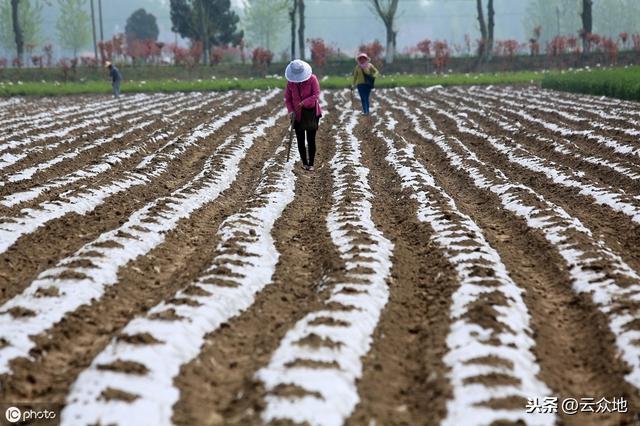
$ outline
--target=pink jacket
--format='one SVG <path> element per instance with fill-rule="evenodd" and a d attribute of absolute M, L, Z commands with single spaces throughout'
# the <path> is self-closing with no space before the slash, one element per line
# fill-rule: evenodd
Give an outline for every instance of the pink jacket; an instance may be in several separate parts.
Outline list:
<path fill-rule="evenodd" d="M 322 111 L 319 104 L 320 88 L 318 80 L 316 76 L 312 75 L 308 80 L 301 83 L 288 82 L 285 91 L 285 102 L 288 112 L 294 112 L 295 110 L 297 122 L 301 120 L 301 109 L 299 105 L 302 101 L 304 108 L 316 108 L 316 115 L 321 118 L 322 114 Z"/>

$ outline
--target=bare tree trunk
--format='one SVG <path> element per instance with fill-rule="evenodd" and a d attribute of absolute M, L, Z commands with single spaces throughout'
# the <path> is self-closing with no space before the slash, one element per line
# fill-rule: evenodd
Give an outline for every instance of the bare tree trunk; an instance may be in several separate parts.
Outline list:
<path fill-rule="evenodd" d="M 203 63 L 205 66 L 209 63 L 208 59 L 209 53 L 209 35 L 207 29 L 204 6 L 203 4 L 203 0 L 199 0 L 200 12 L 200 20 L 202 36 L 203 50 Z"/>
<path fill-rule="evenodd" d="M 481 62 L 483 59 L 485 54 L 487 41 L 488 37 L 487 33 L 487 29 L 484 17 L 483 7 L 482 0 L 477 0 L 477 18 L 479 22 L 481 37 L 480 44 L 478 48 L 478 58 Z"/>
<path fill-rule="evenodd" d="M 104 41 L 103 21 L 102 8 L 102 0 L 98 0 L 98 9 L 99 21 L 100 37 L 100 41 Z"/>
<path fill-rule="evenodd" d="M 100 39 L 101 44 L 104 40 L 103 22 L 102 7 L 102 0 L 98 0 L 98 13 L 99 19 Z M 101 58 L 100 59 L 102 65 L 104 65 L 105 61 L 104 54 L 104 48 L 101 48 L 100 51 Z"/>
<path fill-rule="evenodd" d="M 297 0 L 292 0 L 293 4 L 289 11 L 289 16 L 291 28 L 291 60 L 294 60 L 296 57 L 296 14 L 298 2 Z"/>
<path fill-rule="evenodd" d="M 385 63 L 393 63 L 395 57 L 396 47 L 396 40 L 397 32 L 394 31 L 392 27 L 385 25 L 386 29 L 386 46 Z"/>
<path fill-rule="evenodd" d="M 298 4 L 299 20 L 298 35 L 298 39 L 299 55 L 300 59 L 305 60 L 305 38 L 304 34 L 305 30 L 305 7 L 304 0 L 297 0 Z"/>
<path fill-rule="evenodd" d="M 494 0 L 488 0 L 488 34 L 485 52 L 485 59 L 487 62 L 492 59 L 494 40 L 495 16 L 494 4 Z"/>
<path fill-rule="evenodd" d="M 582 30 L 583 50 L 584 54 L 588 54 L 590 50 L 590 42 L 588 41 L 588 37 L 592 32 L 593 21 L 592 16 L 592 10 L 593 0 L 582 0 L 583 9 L 581 15 L 583 25 Z"/>
<path fill-rule="evenodd" d="M 19 4 L 20 0 L 11 0 L 12 14 L 12 21 L 16 46 L 17 57 L 23 62 L 24 44 L 22 29 L 20 25 L 19 18 Z"/>
<path fill-rule="evenodd" d="M 91 17 L 92 27 L 93 43 L 94 53 L 94 57 L 97 61 L 98 57 L 97 48 L 96 31 L 95 16 L 94 5 L 94 1 L 90 0 Z"/>
<path fill-rule="evenodd" d="M 386 4 L 382 4 L 382 0 L 372 0 L 375 9 L 385 25 L 386 33 L 386 49 L 385 62 L 389 63 L 393 63 L 395 57 L 396 45 L 397 31 L 394 31 L 395 15 L 397 11 L 399 0 L 387 0 Z"/>

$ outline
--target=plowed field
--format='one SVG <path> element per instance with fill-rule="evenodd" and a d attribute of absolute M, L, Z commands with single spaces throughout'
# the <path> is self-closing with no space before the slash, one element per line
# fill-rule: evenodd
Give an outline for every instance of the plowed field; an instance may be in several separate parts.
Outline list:
<path fill-rule="evenodd" d="M 348 91 L 324 92 L 315 172 L 301 169 L 295 146 L 286 161 L 287 119 L 281 91 L 135 95 L 117 101 L 94 97 L 0 101 L 0 401 L 7 404 L 59 404 L 62 425 L 251 425 L 255 424 L 364 425 L 466 425 L 519 424 L 636 425 L 640 396 L 640 105 L 630 102 L 558 93 L 531 87 L 472 87 L 440 89 L 392 89 L 375 91 L 372 116 L 361 116 Z M 603 412 L 526 409 L 543 398 L 593 400 L 593 411 L 607 403 Z"/>

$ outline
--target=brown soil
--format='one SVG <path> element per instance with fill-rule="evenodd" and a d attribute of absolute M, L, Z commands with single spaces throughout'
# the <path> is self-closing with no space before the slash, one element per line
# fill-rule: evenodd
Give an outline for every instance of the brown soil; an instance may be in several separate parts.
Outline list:
<path fill-rule="evenodd" d="M 167 171 L 154 179 L 152 185 L 139 185 L 108 198 L 94 210 L 85 215 L 69 214 L 59 219 L 51 221 L 32 233 L 21 237 L 8 251 L 1 255 L 2 263 L 0 270 L 0 303 L 17 294 L 42 271 L 52 266 L 60 259 L 73 253 L 84 244 L 94 239 L 103 232 L 121 225 L 126 221 L 130 214 L 142 207 L 151 200 L 168 194 L 192 178 L 198 171 L 211 152 L 229 136 L 235 133 L 238 127 L 247 124 L 253 118 L 241 116 L 219 130 L 213 140 L 205 140 L 190 148 L 176 160 L 171 162 Z M 104 186 L 122 177 L 122 171 L 115 169 L 83 182 L 88 188 Z M 213 115 L 209 112 L 204 111 L 198 115 L 180 131 L 185 137 L 194 128 L 205 120 L 211 120 Z M 275 100 L 257 114 L 271 112 L 275 104 Z M 10 210 L 13 214 L 19 215 L 24 206 L 18 206 Z M 229 110 L 224 109 L 220 114 Z"/>
<path fill-rule="evenodd" d="M 376 197 L 373 204 L 375 222 L 386 236 L 395 243 L 392 269 L 391 296 L 374 336 L 374 345 L 364 360 L 364 373 L 359 385 L 361 403 L 349 421 L 351 425 L 375 424 L 386 425 L 426 425 L 439 423 L 446 414 L 446 401 L 452 394 L 446 375 L 448 371 L 442 360 L 447 350 L 445 339 L 450 325 L 449 313 L 451 296 L 456 287 L 456 273 L 430 238 L 432 232 L 428 225 L 419 221 L 416 215 L 417 207 L 409 192 L 401 189 L 399 178 L 385 160 L 386 150 L 384 143 L 374 136 L 362 120 L 356 132 L 359 139 L 369 141 L 363 146 L 363 163 L 371 170 L 369 180 Z"/>
<path fill-rule="evenodd" d="M 536 333 L 536 354 L 542 367 L 541 378 L 561 397 L 589 397 L 595 395 L 606 395 L 621 394 L 633 400 L 637 407 L 639 402 L 636 392 L 621 379 L 627 371 L 625 366 L 620 363 L 613 347 L 614 337 L 609 331 L 604 318 L 591 303 L 588 297 L 576 295 L 571 289 L 566 268 L 561 258 L 550 247 L 538 231 L 528 230 L 525 223 L 503 210 L 497 198 L 476 190 L 466 175 L 449 167 L 447 158 L 432 144 L 417 143 L 417 153 L 427 164 L 446 191 L 454 197 L 459 208 L 470 216 L 480 225 L 492 246 L 497 249 L 515 281 L 527 291 L 525 300 L 532 316 L 532 326 Z M 562 420 L 568 424 L 618 424 L 622 419 L 614 416 L 608 419 L 601 415 L 596 419 L 587 414 L 580 416 L 565 416 Z M 441 130 L 466 142 L 474 139 L 467 134 L 460 134 L 452 121 L 438 114 L 429 114 Z M 480 155 L 481 159 L 505 172 L 512 170 L 502 161 Z M 409 128 L 405 127 L 402 132 L 410 141 L 419 137 Z M 468 143 L 473 151 L 486 147 L 486 143 Z M 531 181 L 521 180 L 525 184 L 531 186 Z M 633 417 L 627 417 L 624 421 L 630 421 Z M 585 324 L 593 325 L 586 329 Z"/>
<path fill-rule="evenodd" d="M 89 305 L 85 305 L 66 317 L 47 334 L 33 337 L 38 344 L 31 352 L 35 360 L 17 359 L 13 366 L 14 374 L 0 378 L 4 395 L 7 399 L 62 402 L 75 377 L 85 368 L 114 335 L 118 335 L 123 326 L 134 317 L 143 313 L 161 301 L 170 299 L 177 290 L 185 287 L 202 273 L 216 243 L 216 231 L 221 222 L 241 205 L 244 189 L 253 187 L 257 182 L 262 165 L 271 154 L 279 142 L 276 136 L 282 132 L 277 126 L 265 139 L 268 143 L 258 142 L 251 148 L 241 166 L 241 172 L 235 184 L 213 203 L 207 205 L 192 216 L 190 221 L 180 222 L 178 228 L 168 234 L 164 243 L 147 255 L 132 262 L 120 270 L 118 285 L 108 288 L 103 298 Z M 216 141 L 224 141 L 225 136 L 216 136 Z M 173 189 L 178 185 L 165 185 Z M 210 145 L 206 151 L 214 149 Z M 198 170 L 192 166 L 193 173 Z"/>
<path fill-rule="evenodd" d="M 150 109 L 148 113 L 143 115 L 138 112 L 117 121 L 106 121 L 104 125 L 108 126 L 106 130 L 89 133 L 86 128 L 73 143 L 65 143 L 54 149 L 49 149 L 31 154 L 25 158 L 2 170 L 3 174 L 9 176 L 14 173 L 50 160 L 62 154 L 74 151 L 97 139 L 114 137 L 123 132 L 130 126 L 140 125 L 144 122 L 152 122 L 143 128 L 134 130 L 107 143 L 83 152 L 72 160 L 63 161 L 43 171 L 36 172 L 30 179 L 16 182 L 7 181 L 5 186 L 0 188 L 0 197 L 9 194 L 26 190 L 38 184 L 44 183 L 78 170 L 82 165 L 87 166 L 92 164 L 103 155 L 123 150 L 139 144 L 143 141 L 153 138 L 158 139 L 149 145 L 148 152 L 152 152 L 159 147 L 162 142 L 157 136 L 178 124 L 162 120 L 164 113 L 176 107 L 170 103 L 165 103 Z M 180 107 L 191 106 L 196 103 L 192 100 L 188 102 L 184 101 L 179 102 Z M 128 119 L 132 117 L 144 117 L 131 125 Z M 141 157 L 144 152 L 127 161 L 130 163 Z M 51 141 L 44 141 L 45 146 L 50 145 Z M 50 197 L 58 191 L 47 193 Z"/>
<path fill-rule="evenodd" d="M 174 408 L 172 421 L 179 425 L 259 425 L 266 394 L 255 373 L 267 364 L 286 332 L 305 315 L 320 308 L 345 309 L 344 305 L 327 306 L 328 289 L 347 273 L 327 230 L 326 219 L 332 205 L 333 179 L 330 162 L 335 152 L 335 138 L 342 135 L 335 106 L 344 103 L 344 93 L 328 93 L 329 113 L 321 122 L 315 173 L 297 168 L 295 199 L 277 220 L 272 234 L 280 257 L 272 282 L 256 295 L 254 305 L 207 336 L 199 355 L 184 366 L 175 381 L 181 396 Z M 384 141 L 371 132 L 372 119 L 361 117 L 355 130 L 373 194 L 372 211 L 375 226 L 394 244 L 389 299 L 378 324 L 358 382 L 359 403 L 346 425 L 435 425 L 445 419 L 452 390 L 443 356 L 448 352 L 446 340 L 450 330 L 450 303 L 459 280 L 443 252 L 432 240 L 431 226 L 416 219 L 417 205 L 385 158 L 387 151 Z M 415 155 L 454 200 L 458 209 L 477 223 L 490 245 L 496 249 L 514 281 L 523 291 L 535 343 L 533 351 L 541 370 L 538 376 L 558 397 L 626 397 L 630 413 L 559 415 L 560 425 L 632 425 L 640 411 L 639 390 L 624 379 L 629 369 L 620 358 L 605 315 L 593 305 L 590 295 L 573 292 L 566 263 L 538 230 L 533 230 L 521 219 L 503 209 L 499 199 L 489 191 L 477 189 L 466 174 L 454 168 L 436 145 L 420 137 L 399 111 L 392 110 L 399 126 L 386 136 L 403 137 L 416 146 Z M 190 285 L 209 267 L 218 242 L 217 231 L 224 219 L 248 206 L 265 162 L 284 139 L 285 119 L 254 144 L 241 164 L 236 182 L 218 198 L 179 223 L 156 249 L 119 269 L 118 284 L 108 288 L 102 297 L 72 312 L 46 332 L 32 338 L 37 342 L 29 357 L 11 362 L 11 373 L 0 376 L 0 400 L 33 403 L 63 403 L 75 379 L 113 338 L 133 344 L 153 344 L 157 339 L 149 334 L 126 335 L 121 331 L 126 324 L 160 302 L 194 303 L 192 299 L 175 297 L 179 289 L 196 296 L 204 290 Z M 68 214 L 19 239 L 0 258 L 0 305 L 20 293 L 41 273 L 105 232 L 119 227 L 140 207 L 181 187 L 201 170 L 205 160 L 227 137 L 280 107 L 281 99 L 277 96 L 266 106 L 235 118 L 210 137 L 183 151 L 159 177 L 111 197 L 87 215 Z M 512 164 L 482 139 L 459 132 L 452 120 L 427 108 L 423 110 L 447 136 L 455 136 L 488 165 L 487 175 L 498 169 L 511 181 L 524 184 L 577 218 L 636 271 L 640 271 L 640 229 L 629 217 L 593 203 L 591 199 L 553 183 L 541 175 Z M 154 124 L 38 173 L 27 181 L 0 187 L 0 197 L 30 188 L 91 165 L 100 156 L 136 145 L 142 139 L 169 129 L 184 139 L 198 126 L 251 101 L 253 96 L 244 92 L 220 108 L 214 99 L 173 122 L 160 121 L 163 112 L 148 115 Z M 585 172 L 584 180 L 638 196 L 640 184 L 609 170 L 554 151 L 551 146 L 536 139 L 536 134 L 552 139 L 558 136 L 511 113 L 505 113 L 511 123 L 521 123 L 528 132 L 516 137 L 499 127 L 480 110 L 468 114 L 487 133 L 502 138 L 511 137 L 538 157 L 555 162 L 555 167 Z M 21 210 L 59 199 L 67 190 L 79 195 L 117 180 L 165 142 L 158 139 L 141 152 L 97 176 L 48 193 L 14 208 L 0 207 L 0 225 L 22 216 Z M 474 95 L 472 89 L 446 89 L 448 94 L 413 92 L 455 114 L 448 101 L 478 109 L 480 103 L 490 112 L 498 103 Z M 488 293 L 469 304 L 469 318 L 491 330 L 500 331 L 496 307 L 506 303 L 501 293 Z M 9 108 L 8 118 L 78 103 L 86 104 L 98 100 L 90 96 L 70 99 L 30 99 Z M 85 129 L 69 133 L 79 139 L 66 146 L 32 155 L 0 171 L 0 182 L 15 172 L 83 145 Z M 586 140 L 575 139 L 579 155 L 596 155 L 640 168 L 640 159 L 622 156 Z M 99 370 L 145 375 L 147 366 L 122 359 L 98 366 Z M 588 123 L 571 123 L 554 113 L 530 112 L 534 116 L 580 130 L 589 128 Z M 109 387 L 100 396 L 107 400 L 131 402 L 138 396 Z M 490 374 L 469 381 L 493 385 L 514 383 L 510 375 Z M 270 393 L 279 396 L 303 396 L 310 392 L 292 385 L 282 385 Z M 493 399 L 489 407 L 524 407 L 526 401 L 520 398 Z M 26 306 L 0 310 L 18 321 L 35 313 Z M 299 343 L 330 348 L 338 343 L 312 334 Z M 229 253 L 245 250 L 238 242 L 252 235 L 238 233 L 229 243 Z M 106 137 L 123 130 L 113 122 L 109 128 L 86 136 L 90 138 Z M 333 368 L 335 364 L 307 360 L 292 363 L 311 368 Z M 597 129 L 597 133 L 634 145 L 630 137 Z M 92 261 L 86 259 L 69 266 L 86 268 L 82 276 L 91 276 Z M 38 298 L 58 297 L 57 289 L 40 288 Z M 89 114 L 78 110 L 68 120 L 79 124 Z M 167 310 L 156 315 L 169 320 L 178 317 L 176 310 Z M 493 271 L 479 265 L 473 274 L 491 276 Z M 316 322 L 337 327 L 336 319 L 320 318 Z M 503 363 L 502 358 L 476 360 L 482 364 Z M 230 277 L 233 273 L 221 263 L 216 271 Z M 358 259 L 366 260 L 368 252 L 355 249 Z M 357 201 L 362 194 L 351 192 L 347 201 Z M 216 285 L 234 285 L 233 281 L 216 279 Z M 389 91 L 392 100 L 405 100 L 397 92 Z M 354 225 L 343 229 L 353 235 L 360 230 Z M 522 88 L 499 89 L 507 96 Z M 640 317 L 627 326 L 640 330 Z M 379 99 L 383 111 L 390 110 L 387 102 Z M 0 350 L 10 343 L 0 336 Z M 187 99 L 185 105 L 197 105 L 197 99 Z M 351 272 L 370 273 L 364 266 Z M 557 109 L 579 114 L 559 104 Z M 420 102 L 409 102 L 412 108 L 420 108 Z M 344 291 L 358 293 L 356 285 Z M 586 113 L 585 118 L 604 121 Z M 172 105 L 160 104 L 162 112 Z"/>
<path fill-rule="evenodd" d="M 197 358 L 182 368 L 182 374 L 176 381 L 182 396 L 175 408 L 174 422 L 181 425 L 199 424 L 212 425 L 221 417 L 228 424 L 241 425 L 258 423 L 258 415 L 263 405 L 264 391 L 254 377 L 259 368 L 267 364 L 271 355 L 286 332 L 311 309 L 317 308 L 326 296 L 324 289 L 329 272 L 337 269 L 340 262 L 326 227 L 326 218 L 331 205 L 332 176 L 328 163 L 334 154 L 334 143 L 330 130 L 336 119 L 336 112 L 331 108 L 328 115 L 321 123 L 317 139 L 317 170 L 311 174 L 298 168 L 295 198 L 276 222 L 273 233 L 280 256 L 279 263 L 271 284 L 258 294 L 252 307 L 240 316 L 231 320 L 223 327 L 208 336 L 202 352 Z"/>
<path fill-rule="evenodd" d="M 572 156 L 560 154 L 554 151 L 552 143 L 541 143 L 537 135 L 553 140 L 562 139 L 558 135 L 542 126 L 530 123 L 513 113 L 500 111 L 502 115 L 509 118 L 511 123 L 520 123 L 524 130 L 519 132 L 517 140 L 533 153 L 540 156 L 572 169 L 584 171 L 586 178 L 601 185 L 608 186 L 613 182 L 620 188 L 634 195 L 640 194 L 640 182 L 631 179 L 606 167 L 590 163 Z M 579 154 L 584 157 L 591 156 L 603 157 L 610 160 L 618 162 L 637 172 L 640 168 L 640 160 L 633 156 L 617 157 L 612 150 L 590 140 L 583 136 L 567 138 L 580 148 Z M 477 109 L 479 104 L 467 100 L 458 96 L 457 101 L 470 106 L 477 111 L 470 115 L 484 127 L 491 130 L 491 134 L 508 134 Z M 528 109 L 527 113 L 544 121 L 570 128 L 576 128 L 571 122 L 554 117 L 550 113 L 530 111 Z M 619 135 L 599 131 L 600 134 L 620 140 Z M 495 104 L 485 100 L 483 106 L 490 111 Z M 631 146 L 635 143 L 626 143 Z M 444 103 L 440 104 L 446 107 Z M 579 128 L 575 130 L 583 130 Z"/>

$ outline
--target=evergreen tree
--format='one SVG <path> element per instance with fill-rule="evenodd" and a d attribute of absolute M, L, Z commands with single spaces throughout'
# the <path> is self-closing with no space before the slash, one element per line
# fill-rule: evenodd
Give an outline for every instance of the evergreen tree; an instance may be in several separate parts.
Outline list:
<path fill-rule="evenodd" d="M 157 40 L 159 33 L 156 17 L 152 14 L 145 11 L 145 9 L 141 8 L 132 13 L 132 14 L 127 20 L 125 28 L 125 33 L 128 40 Z"/>
<path fill-rule="evenodd" d="M 56 29 L 59 42 L 63 48 L 72 50 L 74 57 L 77 57 L 78 50 L 91 44 L 90 18 L 86 10 L 86 0 L 58 0 L 59 8 L 59 15 L 56 24 Z"/>
<path fill-rule="evenodd" d="M 172 26 L 172 30 L 184 37 L 194 41 L 203 43 L 205 59 L 206 64 L 210 47 L 220 45 L 238 45 L 242 39 L 244 33 L 236 28 L 240 20 L 235 12 L 231 10 L 230 0 L 170 0 L 170 7 Z"/>

